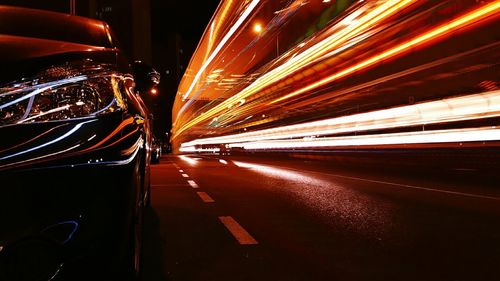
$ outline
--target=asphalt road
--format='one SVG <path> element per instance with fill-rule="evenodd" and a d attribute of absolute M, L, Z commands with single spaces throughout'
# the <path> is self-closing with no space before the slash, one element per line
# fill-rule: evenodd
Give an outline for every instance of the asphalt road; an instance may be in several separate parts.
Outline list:
<path fill-rule="evenodd" d="M 144 256 L 144 280 L 194 281 L 231 280 L 500 280 L 500 186 L 495 179 L 477 178 L 469 170 L 455 175 L 426 174 L 415 171 L 393 171 L 381 169 L 347 168 L 337 164 L 306 160 L 268 159 L 228 156 L 164 156 L 159 164 L 153 166 L 152 208 L 147 211 Z"/>

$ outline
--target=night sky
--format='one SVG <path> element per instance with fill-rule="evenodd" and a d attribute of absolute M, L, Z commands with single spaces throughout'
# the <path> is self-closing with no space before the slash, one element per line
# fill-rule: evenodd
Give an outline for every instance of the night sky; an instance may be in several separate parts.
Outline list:
<path fill-rule="evenodd" d="M 162 128 L 164 133 L 170 128 L 171 120 L 171 109 L 178 84 L 203 33 L 218 5 L 220 0 L 187 1 L 179 0 L 152 0 L 152 22 L 153 64 L 162 74 L 162 81 L 161 90 L 162 94 L 158 99 L 155 109 L 157 117 L 157 129 Z M 157 130 L 157 134 L 161 133 Z"/>

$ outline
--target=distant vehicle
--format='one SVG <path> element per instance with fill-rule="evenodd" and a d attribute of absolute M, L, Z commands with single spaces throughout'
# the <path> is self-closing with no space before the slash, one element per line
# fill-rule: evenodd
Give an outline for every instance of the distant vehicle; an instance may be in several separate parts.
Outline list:
<path fill-rule="evenodd" d="M 159 76 L 152 68 L 138 62 L 131 67 L 121 51 L 113 34 L 107 24 L 101 21 L 51 12 L 5 6 L 0 6 L 0 246 L 0 281 L 95 280 L 136 280 L 139 274 L 141 261 L 143 210 L 150 198 L 150 149 L 151 137 L 148 111 L 137 90 L 158 82 Z"/>

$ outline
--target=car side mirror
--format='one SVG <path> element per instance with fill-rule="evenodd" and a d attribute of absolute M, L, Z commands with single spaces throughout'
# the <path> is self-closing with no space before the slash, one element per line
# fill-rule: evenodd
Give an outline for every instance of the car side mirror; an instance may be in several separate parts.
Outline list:
<path fill-rule="evenodd" d="M 136 86 L 136 90 L 141 93 L 152 91 L 157 91 L 157 87 L 160 82 L 160 73 L 153 68 L 149 65 L 141 61 L 135 61 L 131 65 L 135 80 Z"/>

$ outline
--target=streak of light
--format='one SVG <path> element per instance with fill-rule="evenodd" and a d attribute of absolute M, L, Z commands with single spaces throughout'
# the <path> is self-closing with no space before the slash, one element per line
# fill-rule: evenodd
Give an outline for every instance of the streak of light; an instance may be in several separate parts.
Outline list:
<path fill-rule="evenodd" d="M 98 149 L 103 149 L 114 146 L 115 145 L 132 136 L 137 132 L 140 130 L 138 128 L 134 128 L 133 130 L 122 136 L 120 138 L 113 142 L 104 146 L 103 146 Z"/>
<path fill-rule="evenodd" d="M 473 11 L 457 19 L 433 29 L 432 30 L 399 45 L 391 49 L 376 55 L 364 61 L 347 68 L 321 80 L 313 83 L 305 87 L 270 102 L 272 104 L 279 102 L 323 86 L 360 70 L 366 68 L 400 54 L 406 51 L 410 50 L 428 42 L 453 32 L 463 27 L 488 16 L 497 13 L 500 8 L 500 1 L 496 1 L 479 9 Z"/>
<path fill-rule="evenodd" d="M 173 138 L 194 125 L 203 121 L 220 112 L 238 101 L 254 94 L 260 91 L 264 88 L 281 79 L 287 75 L 297 70 L 325 54 L 336 48 L 358 34 L 362 33 L 376 24 L 415 2 L 414 0 L 392 0 L 386 2 L 369 12 L 353 24 L 346 27 L 314 45 L 306 49 L 301 53 L 283 64 L 265 74 L 237 94 L 229 98 L 206 112 L 186 123 L 174 133 Z M 187 104 L 178 112 L 177 117 L 185 110 Z M 194 82 L 191 88 L 194 87 Z"/>
<path fill-rule="evenodd" d="M 218 17 L 216 23 L 215 21 L 211 24 L 209 40 L 208 45 L 206 48 L 206 52 L 205 56 L 203 60 L 205 60 L 209 56 L 209 52 L 212 50 L 214 42 L 215 37 L 219 32 L 221 26 L 224 21 L 226 21 L 228 13 L 233 3 L 233 0 L 229 0 L 227 1 L 221 2 L 223 6 L 220 8 L 222 9 L 219 17 Z M 214 15 L 218 14 L 216 12 Z"/>
<path fill-rule="evenodd" d="M 63 153 L 68 152 L 82 145 L 80 144 L 76 144 L 78 145 L 75 145 L 66 149 L 62 150 L 49 154 L 45 154 L 41 156 L 27 159 L 28 160 L 24 160 L 13 163 L 10 163 L 6 165 L 0 166 L 1 167 L 3 168 L 10 167 L 25 163 L 29 162 L 33 162 L 44 158 L 54 157 L 52 156 L 58 155 Z"/>
<path fill-rule="evenodd" d="M 500 141 L 500 128 L 482 127 L 481 128 L 440 130 L 403 133 L 398 133 L 344 137 L 337 137 L 313 139 L 296 140 L 274 140 L 266 141 L 229 144 L 230 147 L 234 147 L 243 148 L 247 150 L 293 149 L 300 148 L 304 148 L 333 147 L 338 148 L 342 147 L 365 146 L 395 145 L 410 144 L 429 144 L 475 142 Z"/>
<path fill-rule="evenodd" d="M 185 146 L 180 148 L 180 152 L 190 153 L 191 152 L 206 152 L 215 153 L 220 152 L 220 149 L 218 148 L 196 148 L 193 146 Z"/>
<path fill-rule="evenodd" d="M 212 53 L 199 69 L 186 93 L 182 94 L 184 99 L 188 98 L 201 77 L 201 76 L 205 71 L 208 66 L 218 54 L 222 48 L 226 45 L 227 42 L 240 27 L 247 18 L 255 8 L 259 4 L 260 0 L 253 0 L 246 8 L 245 10 L 238 19 L 235 23 L 229 30 L 219 43 Z M 188 103 L 178 112 L 183 112 L 189 103 Z"/>
<path fill-rule="evenodd" d="M 98 143 L 82 151 L 82 152 L 86 152 L 92 150 L 101 146 L 113 137 L 122 131 L 122 129 L 128 126 L 129 125 L 134 123 L 134 118 L 130 117 L 122 121 L 114 130 Z"/>
<path fill-rule="evenodd" d="M 96 121 L 94 120 L 90 120 L 92 121 L 83 122 L 78 124 L 70 130 L 61 136 L 45 143 L 38 146 L 33 147 L 26 150 L 22 151 L 2 157 L 1 156 L 0 160 L 3 160 L 11 158 L 31 152 L 48 146 L 58 142 L 68 137 L 73 134 L 77 131 L 85 124 Z"/>
<path fill-rule="evenodd" d="M 279 14 L 285 12 L 287 12 L 291 10 L 295 10 L 299 8 L 308 4 L 310 2 L 308 1 L 299 0 L 294 2 L 286 8 L 279 10 L 275 11 L 274 14 Z"/>
<path fill-rule="evenodd" d="M 28 99 L 46 91 L 55 87 L 87 80 L 87 76 L 81 75 L 83 76 L 78 76 L 66 79 L 59 80 L 54 82 L 47 83 L 35 86 L 37 89 L 25 95 L 7 103 L 0 105 L 0 110 L 6 108 L 10 106 L 18 103 L 26 99 Z M 1 94 L 1 96 L 5 96 L 9 95 L 16 94 L 23 91 L 30 90 L 22 88 L 23 89 L 18 89 L 13 91 Z"/>
<path fill-rule="evenodd" d="M 36 140 L 46 135 L 59 128 L 64 126 L 64 124 L 63 124 L 50 129 L 36 136 L 31 139 L 26 141 L 7 148 L 3 150 L 0 150 L 0 153 L 3 153 L 7 151 L 12 150 L 19 147 L 23 146 Z"/>
<path fill-rule="evenodd" d="M 134 149 L 132 154 L 127 159 L 116 161 L 110 161 L 98 163 L 90 163 L 90 165 L 98 165 L 115 166 L 126 165 L 132 162 L 136 157 L 140 150 L 143 145 L 144 141 L 142 139 L 138 139 L 136 143 L 128 150 L 133 149 Z"/>
<path fill-rule="evenodd" d="M 225 160 L 221 159 L 219 159 L 219 162 L 225 165 L 226 165 L 229 163 Z"/>
<path fill-rule="evenodd" d="M 500 90 L 458 97 L 387 109 L 311 122 L 285 126 L 251 132 L 196 140 L 182 144 L 182 147 L 193 147 L 197 145 L 232 143 L 278 139 L 284 139 L 317 136 L 323 136 L 343 133 L 347 133 L 403 127 L 434 124 L 438 123 L 455 122 L 500 116 Z"/>
<path fill-rule="evenodd" d="M 19 124 L 24 123 L 31 120 L 36 119 L 40 117 L 44 116 L 58 112 L 67 110 L 72 106 L 68 104 L 60 107 L 49 110 L 46 112 L 41 112 L 38 114 L 28 118 L 26 118 L 29 114 L 30 108 L 26 111 L 26 115 L 21 118 L 21 120 L 17 122 Z"/>

